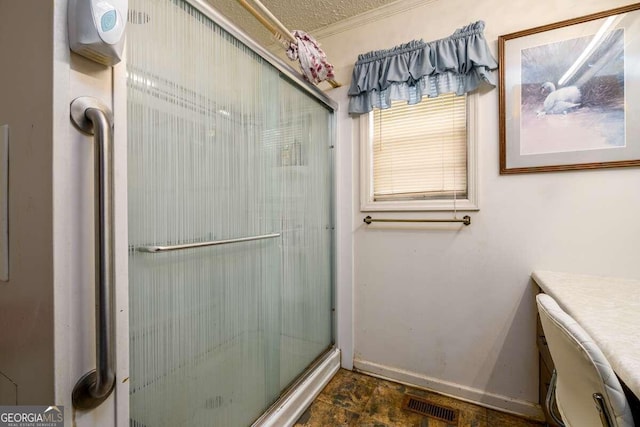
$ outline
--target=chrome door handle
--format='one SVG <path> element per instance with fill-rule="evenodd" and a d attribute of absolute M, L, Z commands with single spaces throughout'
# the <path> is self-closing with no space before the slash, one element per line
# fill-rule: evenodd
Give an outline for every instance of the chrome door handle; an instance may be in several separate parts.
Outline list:
<path fill-rule="evenodd" d="M 72 392 L 72 402 L 74 407 L 80 409 L 94 409 L 110 396 L 115 384 L 115 375 L 113 345 L 114 341 L 113 310 L 114 275 L 113 266 L 113 167 L 112 163 L 113 153 L 113 116 L 111 110 L 98 99 L 90 97 L 78 97 L 71 102 L 71 119 L 79 130 L 94 136 L 95 230 L 95 282 L 96 314 L 96 369 L 88 372 L 79 379 Z"/>

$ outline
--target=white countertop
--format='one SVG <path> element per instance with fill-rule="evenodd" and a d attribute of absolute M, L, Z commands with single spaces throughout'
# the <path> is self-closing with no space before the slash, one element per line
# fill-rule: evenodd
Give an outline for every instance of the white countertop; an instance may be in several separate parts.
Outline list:
<path fill-rule="evenodd" d="M 640 398 L 640 280 L 635 280 L 543 271 L 535 271 L 532 277 L 542 290 L 549 295 L 591 335 L 609 361 L 614 371 L 633 393 Z"/>

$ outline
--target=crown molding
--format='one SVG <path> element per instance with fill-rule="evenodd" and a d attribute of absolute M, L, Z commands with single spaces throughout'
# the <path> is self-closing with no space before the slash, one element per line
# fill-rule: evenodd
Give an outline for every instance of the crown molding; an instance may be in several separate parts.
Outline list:
<path fill-rule="evenodd" d="M 326 26 L 312 31 L 313 37 L 318 40 L 358 27 L 377 21 L 383 18 L 398 14 L 409 10 L 435 2 L 436 0 L 400 0 L 380 7 Z"/>

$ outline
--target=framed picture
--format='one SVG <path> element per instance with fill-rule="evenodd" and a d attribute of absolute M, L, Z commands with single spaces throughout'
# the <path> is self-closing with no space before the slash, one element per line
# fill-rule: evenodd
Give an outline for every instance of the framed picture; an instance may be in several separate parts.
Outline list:
<path fill-rule="evenodd" d="M 505 35 L 499 37 L 500 97 L 500 173 L 505 174 L 616 167 L 640 166 L 640 3 L 583 17 Z"/>

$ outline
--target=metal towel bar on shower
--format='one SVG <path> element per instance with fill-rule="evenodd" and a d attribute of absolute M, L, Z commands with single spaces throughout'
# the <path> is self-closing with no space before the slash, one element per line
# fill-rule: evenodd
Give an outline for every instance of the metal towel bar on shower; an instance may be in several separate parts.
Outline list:
<path fill-rule="evenodd" d="M 164 246 L 143 246 L 138 248 L 138 251 L 150 253 L 165 252 L 179 250 L 196 248 L 220 245 L 243 242 L 266 239 L 280 237 L 281 233 L 270 233 L 272 234 L 259 235 L 232 239 L 213 241 L 200 242 L 187 244 Z"/>
<path fill-rule="evenodd" d="M 462 223 L 467 226 L 471 224 L 471 220 L 470 216 L 466 215 L 461 219 L 456 218 L 448 219 L 375 219 L 370 216 L 365 217 L 363 221 L 367 224 L 371 224 L 373 222 L 391 222 L 420 223 L 443 223 L 445 222 Z"/>

